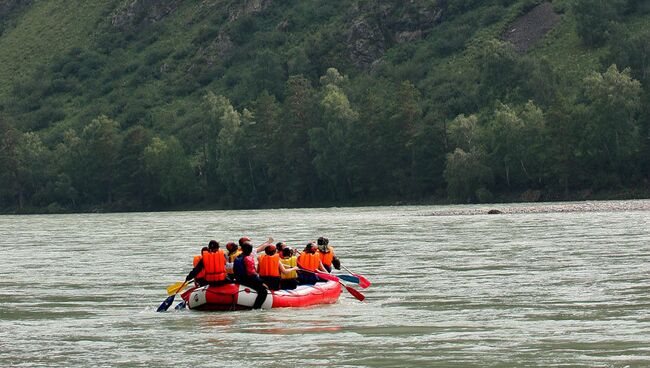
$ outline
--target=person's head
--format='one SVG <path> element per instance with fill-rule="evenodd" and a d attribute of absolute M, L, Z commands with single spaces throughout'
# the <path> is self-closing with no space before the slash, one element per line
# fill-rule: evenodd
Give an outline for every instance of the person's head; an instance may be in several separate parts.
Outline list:
<path fill-rule="evenodd" d="M 287 246 L 285 246 L 282 250 L 282 257 L 284 258 L 288 258 L 292 256 L 293 254 L 293 249 Z"/>
<path fill-rule="evenodd" d="M 203 247 L 201 250 L 201 254 L 205 253 L 203 252 L 207 252 L 209 251 L 208 247 Z"/>
<path fill-rule="evenodd" d="M 318 244 L 318 248 L 319 252 L 324 253 L 328 253 L 330 251 L 328 245 L 326 244 Z"/>
<path fill-rule="evenodd" d="M 238 246 L 236 243 L 232 242 L 228 242 L 226 245 L 226 249 L 227 249 L 229 253 L 233 253 L 237 251 L 238 247 Z"/>
<path fill-rule="evenodd" d="M 240 247 L 241 246 L 246 242 L 250 242 L 252 240 L 248 237 L 246 236 L 242 237 L 241 237 L 238 242 L 239 242 Z"/>
<path fill-rule="evenodd" d="M 208 245 L 208 249 L 210 252 L 214 252 L 218 250 L 219 248 L 219 243 L 215 240 L 210 240 L 209 244 Z"/>
<path fill-rule="evenodd" d="M 311 253 L 315 253 L 316 249 L 316 247 L 314 243 L 312 242 L 308 243 L 307 244 L 305 247 L 304 252 Z"/>
<path fill-rule="evenodd" d="M 283 242 L 280 242 L 276 243 L 276 248 L 278 252 L 278 253 L 282 253 L 283 250 L 286 246 L 287 245 Z"/>
<path fill-rule="evenodd" d="M 253 248 L 252 244 L 248 241 L 246 241 L 241 244 L 242 254 L 245 256 L 251 255 Z"/>
<path fill-rule="evenodd" d="M 319 246 L 324 245 L 328 245 L 329 243 L 329 242 L 328 238 L 322 236 L 317 239 L 317 243 Z"/>
<path fill-rule="evenodd" d="M 270 255 L 274 255 L 276 252 L 276 246 L 272 244 L 265 247 L 265 253 L 270 256 Z"/>

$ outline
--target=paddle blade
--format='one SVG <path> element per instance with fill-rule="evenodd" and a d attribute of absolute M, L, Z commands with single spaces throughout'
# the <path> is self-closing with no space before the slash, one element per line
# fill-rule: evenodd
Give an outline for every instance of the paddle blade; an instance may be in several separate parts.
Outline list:
<path fill-rule="evenodd" d="M 181 310 L 186 308 L 186 303 L 184 300 L 180 302 L 176 305 L 175 309 L 177 310 Z"/>
<path fill-rule="evenodd" d="M 339 278 L 337 276 L 325 273 L 324 273 L 319 272 L 315 273 L 319 278 L 330 281 L 340 282 Z"/>
<path fill-rule="evenodd" d="M 343 274 L 341 275 L 337 275 L 340 279 L 357 284 L 361 283 L 360 282 L 360 280 L 358 277 L 351 275 L 347 275 Z"/>
<path fill-rule="evenodd" d="M 365 299 L 365 297 L 362 293 L 355 289 L 351 287 L 344 285 L 343 285 L 350 294 L 354 296 L 357 300 L 362 301 L 366 300 Z"/>
<path fill-rule="evenodd" d="M 157 311 L 158 312 L 163 312 L 167 311 L 172 304 L 176 295 L 177 294 L 173 294 L 165 299 L 158 308 Z"/>
<path fill-rule="evenodd" d="M 167 287 L 167 294 L 170 295 L 176 294 L 178 289 L 183 286 L 184 282 L 177 282 Z"/>
<path fill-rule="evenodd" d="M 357 274 L 355 274 L 353 275 L 359 278 L 359 286 L 364 289 L 369 287 L 371 284 L 369 280 L 362 276 Z"/>

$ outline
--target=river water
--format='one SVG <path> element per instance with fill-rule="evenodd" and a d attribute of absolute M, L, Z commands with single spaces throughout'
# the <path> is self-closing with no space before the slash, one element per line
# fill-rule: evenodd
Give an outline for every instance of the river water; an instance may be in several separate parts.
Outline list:
<path fill-rule="evenodd" d="M 291 367 L 295 366 L 380 367 L 455 366 L 476 367 L 571 366 L 598 367 L 650 367 L 650 211 L 617 209 L 616 202 L 603 202 L 597 211 L 481 215 L 471 206 L 440 207 L 426 206 L 106 214 L 0 216 L 0 366 L 23 367 L 151 367 L 155 366 L 202 367 Z M 300 246 L 321 235 L 328 236 L 343 264 L 374 282 L 370 289 L 359 289 L 368 299 L 360 303 L 344 291 L 338 304 L 310 308 L 236 312 L 154 311 L 166 296 L 165 286 L 182 280 L 191 267 L 192 256 L 210 239 L 234 240 L 246 234 L 259 244 L 269 236 Z M 448 209 L 455 215 L 430 215 Z M 470 209 L 470 215 L 457 214 L 459 209 Z"/>

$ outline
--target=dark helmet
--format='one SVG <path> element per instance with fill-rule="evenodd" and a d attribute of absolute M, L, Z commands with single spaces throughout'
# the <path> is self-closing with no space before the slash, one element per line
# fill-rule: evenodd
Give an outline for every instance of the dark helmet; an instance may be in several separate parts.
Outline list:
<path fill-rule="evenodd" d="M 252 244 L 248 241 L 246 241 L 241 244 L 242 253 L 245 255 L 248 255 L 252 253 L 253 248 Z"/>
<path fill-rule="evenodd" d="M 226 245 L 226 249 L 231 253 L 237 252 L 238 246 L 236 243 L 232 242 L 228 242 Z"/>
<path fill-rule="evenodd" d="M 315 248 L 316 248 L 313 242 L 309 242 L 305 247 L 304 251 L 308 253 L 315 253 Z"/>
<path fill-rule="evenodd" d="M 319 246 L 321 245 L 328 244 L 324 242 L 326 238 L 325 238 L 321 236 L 317 239 L 317 243 Z"/>
<path fill-rule="evenodd" d="M 219 243 L 215 240 L 210 240 L 209 244 L 208 245 L 208 249 L 211 251 L 215 251 L 219 249 Z"/>
<path fill-rule="evenodd" d="M 276 251 L 276 246 L 271 244 L 265 247 L 265 253 L 268 255 L 274 255 Z"/>
<path fill-rule="evenodd" d="M 293 249 L 287 246 L 282 249 L 282 256 L 285 257 L 291 257 L 293 252 Z"/>
<path fill-rule="evenodd" d="M 249 237 L 245 236 L 243 237 L 241 237 L 238 242 L 239 242 L 240 247 L 243 243 L 247 242 L 249 242 L 252 240 Z"/>

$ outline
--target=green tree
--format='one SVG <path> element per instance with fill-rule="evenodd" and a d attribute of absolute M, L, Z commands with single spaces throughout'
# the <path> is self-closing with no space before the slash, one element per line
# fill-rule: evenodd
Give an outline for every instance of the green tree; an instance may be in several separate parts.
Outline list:
<path fill-rule="evenodd" d="M 481 149 L 475 148 L 468 152 L 460 148 L 456 148 L 452 153 L 448 154 L 444 172 L 444 176 L 447 183 L 448 194 L 452 198 L 459 201 L 468 203 L 477 200 L 481 192 L 488 193 L 488 187 L 492 184 L 493 176 L 491 169 L 485 162 L 486 161 L 485 154 Z"/>
<path fill-rule="evenodd" d="M 481 134 L 477 115 L 472 115 L 466 116 L 462 114 L 458 116 L 449 124 L 448 128 L 449 140 L 454 147 L 460 148 L 467 152 L 476 147 L 480 144 Z"/>
<path fill-rule="evenodd" d="M 350 160 L 352 159 L 350 147 L 353 143 L 351 139 L 352 126 L 358 118 L 358 113 L 353 110 L 347 96 L 338 85 L 343 79 L 333 67 L 321 80 L 324 85 L 323 96 L 319 104 L 322 110 L 322 119 L 323 125 L 309 130 L 310 144 L 315 153 L 313 161 L 319 177 L 329 183 L 334 197 L 338 199 L 348 197 L 354 190 L 353 186 Z"/>
<path fill-rule="evenodd" d="M 639 82 L 631 78 L 629 69 L 620 72 L 616 65 L 611 65 L 604 74 L 595 72 L 584 79 L 584 97 L 586 101 L 586 107 L 584 119 L 583 145 L 582 149 L 590 166 L 596 171 L 599 167 L 601 174 L 614 173 L 621 175 L 629 175 L 629 161 L 640 148 L 639 131 L 637 116 L 640 106 L 641 86 Z"/>
<path fill-rule="evenodd" d="M 84 194 L 87 195 L 91 203 L 106 203 L 111 204 L 115 188 L 114 185 L 118 167 L 118 157 L 122 139 L 119 129 L 119 123 L 111 119 L 106 116 L 102 115 L 92 121 L 83 128 L 80 136 L 82 145 L 82 161 L 84 165 L 83 175 L 86 177 L 81 180 L 85 185 L 83 186 Z"/>
<path fill-rule="evenodd" d="M 314 111 L 317 104 L 316 95 L 310 81 L 303 76 L 290 76 L 285 87 L 285 99 L 282 105 L 282 111 L 276 138 L 280 140 L 283 148 L 280 154 L 282 162 L 280 171 L 272 173 L 278 177 L 273 178 L 274 182 L 280 181 L 284 184 L 277 188 L 279 193 L 273 196 L 285 202 L 293 203 L 306 200 L 314 200 L 318 184 L 312 179 L 317 175 L 312 165 L 313 153 L 310 148 L 308 131 L 317 125 Z"/>
<path fill-rule="evenodd" d="M 615 23 L 619 18 L 625 8 L 625 0 L 575 0 L 573 4 L 572 9 L 576 22 L 577 32 L 585 45 L 592 46 L 600 46 L 607 40 L 611 33 Z"/>
<path fill-rule="evenodd" d="M 504 176 L 504 180 L 507 187 L 519 187 L 530 185 L 534 179 L 540 180 L 542 163 L 541 151 L 543 144 L 544 120 L 543 112 L 530 100 L 520 112 L 509 106 L 501 104 L 497 108 L 492 119 L 488 125 L 488 133 L 490 142 L 489 147 L 490 152 Z"/>
<path fill-rule="evenodd" d="M 192 170 L 188 159 L 179 141 L 174 136 L 164 140 L 156 136 L 144 150 L 143 157 L 145 172 L 149 178 L 149 182 L 156 196 L 153 200 L 161 200 L 164 204 L 175 205 L 182 203 L 187 200 L 192 190 Z M 155 207 L 161 207 L 156 202 Z"/>

